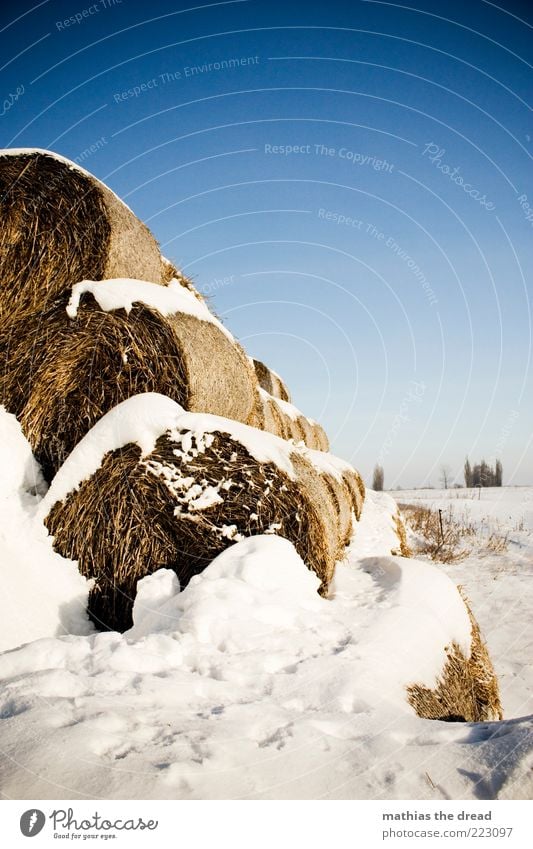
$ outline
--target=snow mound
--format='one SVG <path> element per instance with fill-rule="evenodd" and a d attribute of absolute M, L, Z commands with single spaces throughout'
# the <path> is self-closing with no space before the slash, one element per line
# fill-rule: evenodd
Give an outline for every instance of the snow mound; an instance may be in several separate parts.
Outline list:
<path fill-rule="evenodd" d="M 265 536 L 241 541 L 221 554 L 180 593 L 174 574 L 164 569 L 140 581 L 134 611 L 134 625 L 129 632 L 40 640 L 0 656 L 0 711 L 4 717 L 4 739 L 11 752 L 24 749 L 24 759 L 6 759 L 0 769 L 3 791 L 14 798 L 100 797 L 104 787 L 106 798 L 378 798 L 428 798 L 431 793 L 425 774 L 428 770 L 445 795 L 467 799 L 477 795 L 475 772 L 498 759 L 498 787 L 504 791 L 527 755 L 528 721 L 467 726 L 419 720 L 405 701 L 405 686 L 417 680 L 432 684 L 445 659 L 443 643 L 468 637 L 457 590 L 435 567 L 399 558 L 376 556 L 339 564 L 334 597 L 325 601 L 316 594 L 317 578 L 306 569 L 290 543 L 278 537 Z M 493 744 L 491 735 L 492 724 L 503 730 Z M 461 762 L 469 764 L 465 771 L 455 768 Z M 475 733 L 481 745 L 471 746 Z"/>
<path fill-rule="evenodd" d="M 376 492 L 367 488 L 361 516 L 354 536 L 350 546 L 350 552 L 352 556 L 359 558 L 378 555 L 388 555 L 399 549 L 400 541 L 397 533 L 395 518 L 398 513 L 398 508 L 393 498 L 384 492 Z"/>
<path fill-rule="evenodd" d="M 100 419 L 72 451 L 56 475 L 47 494 L 39 506 L 39 517 L 44 518 L 56 501 L 63 501 L 70 492 L 78 488 L 83 481 L 91 477 L 100 466 L 103 458 L 107 453 L 121 448 L 130 443 L 138 444 L 144 457 L 153 451 L 157 439 L 168 430 L 189 430 L 197 442 L 205 433 L 224 432 L 246 448 L 251 455 L 260 462 L 273 463 L 293 478 L 294 473 L 290 457 L 295 448 L 278 437 L 232 420 L 209 414 L 187 412 L 176 402 L 158 393 L 143 393 L 122 402 Z"/>
<path fill-rule="evenodd" d="M 308 570 L 290 542 L 283 538 L 270 535 L 258 535 L 242 541 L 224 551 L 200 574 L 192 578 L 186 589 L 178 595 L 179 582 L 173 580 L 170 570 L 161 570 L 139 581 L 133 612 L 134 625 L 127 635 L 137 638 L 153 632 L 167 631 L 175 626 L 177 632 L 193 634 L 199 642 L 235 651 L 250 649 L 268 635 L 273 626 L 296 630 L 304 624 L 312 624 L 309 614 L 321 610 L 325 602 L 317 594 L 320 581 L 315 574 Z"/>
<path fill-rule="evenodd" d="M 22 433 L 20 426 L 15 416 L 7 412 L 4 406 L 0 405 L 0 467 L 2 471 L 0 482 L 0 491 L 2 498 L 6 498 L 10 495 L 19 495 L 33 491 L 42 493 L 47 489 L 39 465 L 34 458 L 29 444 Z"/>
<path fill-rule="evenodd" d="M 93 629 L 87 618 L 86 609 L 89 584 L 79 573 L 76 564 L 61 557 L 53 551 L 51 539 L 35 514 L 39 498 L 31 492 L 42 492 L 44 486 L 40 470 L 15 418 L 0 407 L 0 460 L 3 475 L 0 479 L 0 579 L 2 590 L 0 594 L 0 651 L 10 649 L 31 641 L 64 633 L 87 634 Z"/>

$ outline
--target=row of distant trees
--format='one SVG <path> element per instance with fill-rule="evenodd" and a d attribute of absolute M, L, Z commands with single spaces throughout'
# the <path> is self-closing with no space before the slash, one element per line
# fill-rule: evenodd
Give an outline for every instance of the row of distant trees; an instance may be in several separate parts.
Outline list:
<path fill-rule="evenodd" d="M 480 487 L 502 487 L 503 469 L 500 459 L 496 459 L 494 466 L 489 465 L 484 459 L 472 467 L 467 457 L 464 466 L 464 475 L 465 485 L 467 488 Z M 372 489 L 376 491 L 383 491 L 384 487 L 384 469 L 380 464 L 376 464 L 373 471 Z M 441 481 L 444 488 L 448 489 L 451 478 L 451 471 L 449 466 L 443 465 L 441 468 Z"/>
<path fill-rule="evenodd" d="M 497 459 L 494 467 L 490 465 L 483 460 L 479 463 L 471 467 L 468 457 L 464 466 L 465 487 L 474 487 L 478 486 L 485 487 L 502 487 L 503 468 L 501 461 Z"/>

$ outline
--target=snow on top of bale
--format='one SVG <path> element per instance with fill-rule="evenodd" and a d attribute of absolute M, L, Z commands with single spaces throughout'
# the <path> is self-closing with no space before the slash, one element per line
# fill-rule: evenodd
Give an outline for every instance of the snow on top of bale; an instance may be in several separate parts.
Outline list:
<path fill-rule="evenodd" d="M 283 400 L 279 398 L 274 398 L 275 402 L 285 415 L 286 415 L 294 421 L 298 420 L 299 417 L 302 416 L 302 412 L 293 404 L 289 402 Z M 315 424 L 315 420 L 306 417 L 308 421 L 311 425 Z"/>
<path fill-rule="evenodd" d="M 341 481 L 345 472 L 350 473 L 354 471 L 353 466 L 335 455 L 322 451 L 306 448 L 302 448 L 303 453 L 316 469 L 322 473 L 329 474 Z"/>
<path fill-rule="evenodd" d="M 85 280 L 75 284 L 66 310 L 68 315 L 72 320 L 76 317 L 82 296 L 87 293 L 92 294 L 101 309 L 107 312 L 122 309 L 129 313 L 136 302 L 155 309 L 165 317 L 169 317 L 178 313 L 185 313 L 215 325 L 233 342 L 235 338 L 210 311 L 204 302 L 199 300 L 192 291 L 185 287 L 178 281 L 172 281 L 165 287 L 150 282 L 133 279 L 118 278 L 99 281 Z"/>
<path fill-rule="evenodd" d="M 197 435 L 216 432 L 225 433 L 238 442 L 259 462 L 273 463 L 290 477 L 294 475 L 290 455 L 294 448 L 283 440 L 273 435 L 234 421 L 210 414 L 186 412 L 177 402 L 157 393 L 144 393 L 123 401 L 100 419 L 72 451 L 56 475 L 46 496 L 39 506 L 39 515 L 44 518 L 56 502 L 63 501 L 70 492 L 79 488 L 80 484 L 91 477 L 99 468 L 105 455 L 133 442 L 141 448 L 142 456 L 146 456 L 152 452 L 159 437 L 169 430 L 186 429 Z"/>

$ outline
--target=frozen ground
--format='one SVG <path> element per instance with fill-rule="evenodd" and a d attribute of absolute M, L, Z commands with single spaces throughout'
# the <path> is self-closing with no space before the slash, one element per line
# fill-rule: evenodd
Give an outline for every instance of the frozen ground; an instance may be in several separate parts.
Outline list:
<path fill-rule="evenodd" d="M 325 600 L 316 595 L 317 579 L 307 570 L 289 543 L 274 536 L 248 538 L 225 551 L 180 594 L 174 574 L 164 569 L 141 582 L 134 612 L 134 628 L 125 634 L 91 632 L 82 607 L 87 585 L 71 564 L 54 554 L 38 517 L 43 487 L 15 421 L 0 411 L 0 443 L 9 472 L 0 483 L 0 566 L 3 590 L 1 626 L 4 651 L 0 655 L 2 750 L 0 785 L 4 798 L 353 798 L 398 799 L 529 798 L 533 793 L 533 717 L 517 718 L 498 723 L 450 724 L 418 719 L 405 700 L 405 685 L 416 682 L 432 684 L 444 660 L 443 646 L 453 638 L 466 647 L 469 626 L 456 589 L 441 567 L 390 555 L 398 545 L 393 522 L 395 506 L 389 496 L 369 493 L 347 560 L 338 567 L 332 599 Z M 530 535 L 523 529 L 518 554 L 475 557 L 445 571 L 465 585 L 487 631 L 504 681 L 506 706 L 510 718 L 533 712 L 524 678 L 531 655 L 523 630 L 531 608 L 524 586 Z"/>

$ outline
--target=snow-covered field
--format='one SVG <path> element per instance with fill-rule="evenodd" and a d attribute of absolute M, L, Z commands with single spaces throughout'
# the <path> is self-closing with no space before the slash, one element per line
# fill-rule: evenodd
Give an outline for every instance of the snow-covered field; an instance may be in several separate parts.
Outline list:
<path fill-rule="evenodd" d="M 38 515 L 44 489 L 16 422 L 0 410 L 0 461 L 5 471 L 0 484 L 1 654 L 0 658 L 2 746 L 0 784 L 4 798 L 150 798 L 154 799 L 273 798 L 433 799 L 530 798 L 533 793 L 533 723 L 531 699 L 531 645 L 524 630 L 531 613 L 531 513 L 510 507 L 511 522 L 525 520 L 506 554 L 474 556 L 448 568 L 390 555 L 398 547 L 393 518 L 396 505 L 388 495 L 369 492 L 357 531 L 345 562 L 338 565 L 332 597 L 325 601 L 316 594 L 317 582 L 288 542 L 272 535 L 247 539 L 229 548 L 179 594 L 175 574 L 163 569 L 141 582 L 134 610 L 134 628 L 125 634 L 92 632 L 83 609 L 88 586 L 73 564 L 54 554 Z M 452 639 L 468 650 L 469 623 L 459 596 L 445 572 L 466 587 L 486 634 L 502 679 L 506 722 L 472 724 L 435 722 L 418 718 L 405 700 L 405 686 L 417 682 L 431 686 L 445 661 L 443 646 Z M 490 515 L 502 523 L 504 502 Z"/>

